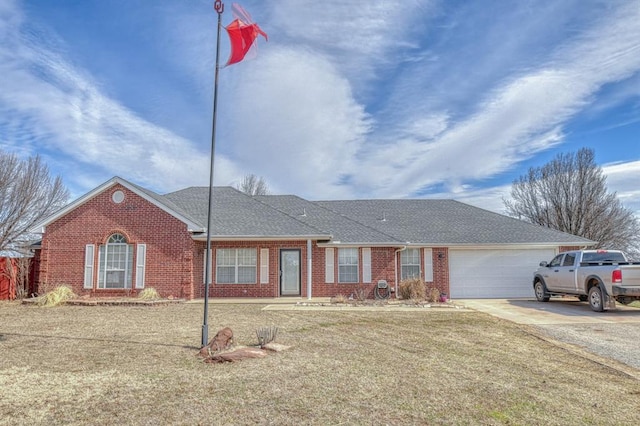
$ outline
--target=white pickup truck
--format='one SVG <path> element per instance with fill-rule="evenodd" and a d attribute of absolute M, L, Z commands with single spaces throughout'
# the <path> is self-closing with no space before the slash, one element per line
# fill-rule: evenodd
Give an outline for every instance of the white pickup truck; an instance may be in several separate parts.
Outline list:
<path fill-rule="evenodd" d="M 640 299 L 640 262 L 629 262 L 623 252 L 614 250 L 579 250 L 560 253 L 549 262 L 543 261 L 534 273 L 533 286 L 536 299 L 540 302 L 548 302 L 551 296 L 562 295 L 575 295 L 582 301 L 588 301 L 592 309 L 597 312 L 615 308 L 615 302 L 627 304 Z"/>

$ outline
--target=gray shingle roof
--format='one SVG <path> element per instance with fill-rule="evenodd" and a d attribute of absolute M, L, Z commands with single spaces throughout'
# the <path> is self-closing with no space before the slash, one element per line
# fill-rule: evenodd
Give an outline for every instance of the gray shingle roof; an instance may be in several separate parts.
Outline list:
<path fill-rule="evenodd" d="M 400 200 L 366 200 L 318 201 L 317 204 L 354 219 L 379 231 L 392 235 L 401 241 L 434 245 L 467 245 L 514 244 L 548 244 L 579 245 L 590 244 L 590 240 L 528 223 L 453 200 L 416 199 Z"/>
<path fill-rule="evenodd" d="M 213 192 L 212 215 L 212 235 L 219 237 L 229 237 L 280 238 L 293 237 L 304 238 L 309 237 L 331 239 L 330 233 L 321 231 L 241 192 L 230 187 L 215 187 Z M 208 194 L 208 187 L 192 187 L 167 194 L 163 197 L 185 212 L 205 228 L 207 224 Z"/>
<path fill-rule="evenodd" d="M 256 197 L 256 199 L 296 218 L 297 220 L 321 230 L 333 236 L 333 240 L 337 241 L 353 243 L 392 244 L 396 244 L 398 239 L 379 230 L 358 222 L 346 216 L 326 208 L 317 203 L 312 202 L 293 195 L 269 195 Z"/>
<path fill-rule="evenodd" d="M 252 197 L 230 187 L 215 187 L 214 191 L 213 214 L 213 234 L 218 237 L 311 237 L 355 244 L 401 245 L 405 243 L 431 245 L 500 245 L 505 244 L 556 245 L 586 245 L 592 241 L 558 231 L 528 223 L 453 200 L 414 199 L 374 200 L 310 201 L 293 195 L 272 195 Z M 206 227 L 208 187 L 191 187 L 162 196 L 165 202 L 173 204 L 181 213 Z"/>

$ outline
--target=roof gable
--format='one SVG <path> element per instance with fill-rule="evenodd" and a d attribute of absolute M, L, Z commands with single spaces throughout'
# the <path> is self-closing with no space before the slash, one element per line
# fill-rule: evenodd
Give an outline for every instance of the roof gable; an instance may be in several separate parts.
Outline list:
<path fill-rule="evenodd" d="M 32 228 L 32 232 L 39 233 L 44 233 L 46 226 L 62 217 L 104 192 L 117 185 L 122 186 L 181 221 L 187 226 L 188 230 L 194 232 L 203 230 L 202 226 L 192 219 L 186 212 L 180 211 L 180 209 L 163 199 L 163 197 L 149 190 L 144 189 L 121 178 L 116 176 L 109 180 L 65 206 Z"/>

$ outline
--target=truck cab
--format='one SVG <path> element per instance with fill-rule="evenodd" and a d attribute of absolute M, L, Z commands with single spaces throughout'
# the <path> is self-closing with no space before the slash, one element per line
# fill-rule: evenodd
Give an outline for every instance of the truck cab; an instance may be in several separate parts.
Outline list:
<path fill-rule="evenodd" d="M 601 311 L 615 307 L 615 302 L 626 304 L 636 300 L 640 300 L 640 262 L 629 262 L 623 252 L 615 250 L 579 250 L 560 253 L 549 262 L 543 261 L 534 273 L 533 287 L 535 295 L 538 301 L 547 302 L 551 296 L 560 295 L 575 295 L 582 301 L 589 301 L 592 309 L 596 311 Z"/>

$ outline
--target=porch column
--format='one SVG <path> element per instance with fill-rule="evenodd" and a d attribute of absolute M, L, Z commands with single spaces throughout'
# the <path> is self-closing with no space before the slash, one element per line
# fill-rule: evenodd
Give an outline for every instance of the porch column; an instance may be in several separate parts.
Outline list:
<path fill-rule="evenodd" d="M 309 238 L 307 241 L 307 294 L 309 301 L 312 297 L 312 242 Z"/>

